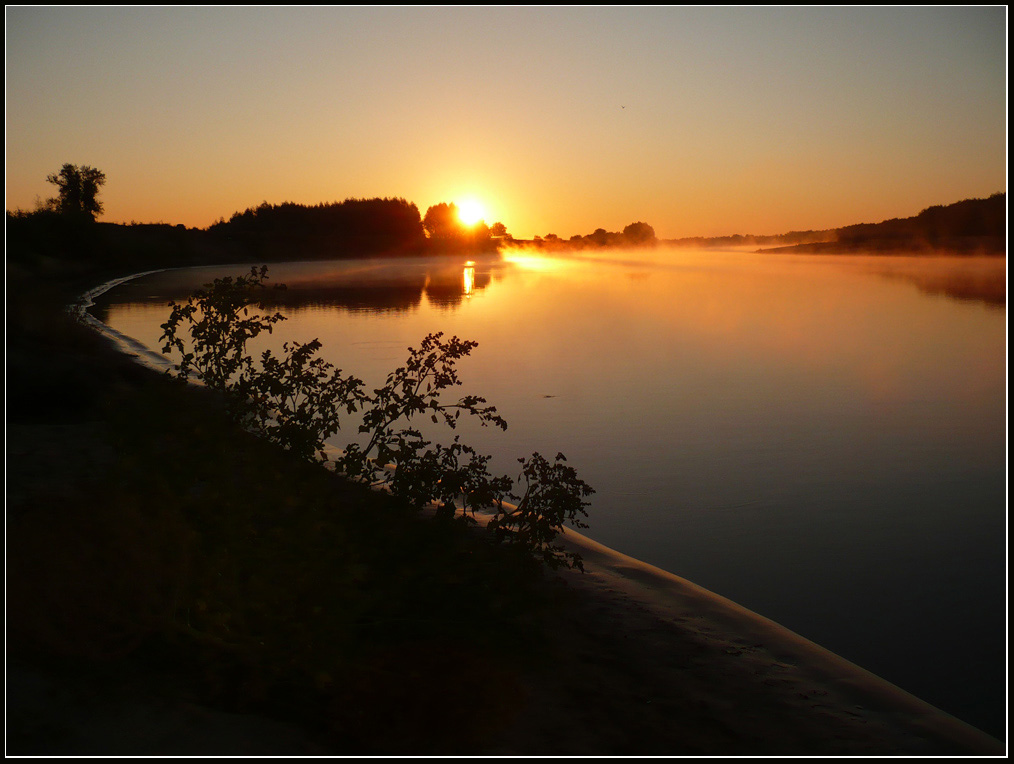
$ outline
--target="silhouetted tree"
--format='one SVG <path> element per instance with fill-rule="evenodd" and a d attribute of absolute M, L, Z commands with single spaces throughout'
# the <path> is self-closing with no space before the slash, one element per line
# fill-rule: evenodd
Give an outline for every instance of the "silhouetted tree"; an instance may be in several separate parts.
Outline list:
<path fill-rule="evenodd" d="M 649 224 L 642 222 L 635 222 L 625 227 L 623 231 L 623 236 L 627 244 L 635 246 L 650 246 L 657 243 L 657 238 L 654 230 Z"/>
<path fill-rule="evenodd" d="M 457 206 L 453 203 L 441 203 L 429 207 L 422 221 L 422 225 L 429 237 L 431 248 L 435 251 L 454 253 L 469 251 L 480 252 L 491 252 L 496 250 L 497 244 L 491 237 L 491 230 L 483 220 L 470 225 L 466 224 L 460 219 Z"/>
<path fill-rule="evenodd" d="M 59 189 L 59 196 L 55 199 L 50 200 L 49 205 L 63 214 L 73 216 L 86 216 L 92 220 L 103 211 L 103 204 L 97 200 L 99 189 L 107 181 L 103 172 L 89 166 L 78 166 L 67 163 L 63 165 L 59 173 L 51 174 L 46 178 L 47 182 L 52 183 Z"/>
<path fill-rule="evenodd" d="M 584 238 L 590 245 L 598 247 L 605 247 L 614 243 L 613 241 L 616 235 L 609 232 L 602 228 L 598 228 Z"/>
<path fill-rule="evenodd" d="M 490 227 L 486 224 L 484 220 L 480 220 L 470 226 L 466 226 L 466 230 L 470 239 L 477 242 L 481 242 L 490 239 L 491 234 Z"/>
<path fill-rule="evenodd" d="M 496 237 L 505 237 L 509 235 L 506 227 L 503 223 L 498 221 L 492 224 L 489 229 L 490 235 Z"/>
<path fill-rule="evenodd" d="M 455 239 L 460 238 L 464 230 L 463 226 L 459 217 L 456 205 L 452 203 L 439 203 L 428 208 L 422 222 L 424 228 L 431 239 Z"/>

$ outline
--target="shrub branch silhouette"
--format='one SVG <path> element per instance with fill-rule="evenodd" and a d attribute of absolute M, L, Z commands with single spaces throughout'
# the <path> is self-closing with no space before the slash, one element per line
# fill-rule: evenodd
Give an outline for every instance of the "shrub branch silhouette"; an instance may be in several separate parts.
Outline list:
<path fill-rule="evenodd" d="M 411 423 L 417 416 L 455 430 L 462 414 L 504 430 L 508 424 L 484 398 L 471 395 L 446 403 L 442 394 L 460 384 L 455 363 L 469 355 L 478 343 L 437 333 L 426 336 L 417 349 L 410 348 L 407 363 L 387 375 L 386 384 L 368 393 L 363 382 L 315 356 L 322 346 L 319 341 L 284 343 L 282 358 L 266 349 L 257 363 L 246 351 L 247 343 L 285 318 L 280 313 L 264 314 L 257 297 L 266 286 L 267 265 L 242 276 L 217 279 L 192 295 L 185 304 L 170 303 L 171 315 L 162 328 L 163 354 L 177 353 L 181 359 L 174 373 L 182 381 L 194 376 L 225 396 L 230 415 L 239 423 L 306 459 L 327 460 L 324 441 L 338 433 L 343 415 L 363 412 L 358 430 L 366 444 L 350 443 L 335 461 L 336 470 L 351 479 L 384 489 L 417 508 L 435 504 L 437 517 L 475 522 L 475 510 L 492 509 L 488 529 L 499 541 L 520 546 L 551 567 L 583 568 L 581 557 L 555 542 L 565 523 L 581 528 L 592 490 L 559 453 L 552 464 L 538 453 L 520 460 L 522 493 L 514 493 L 514 482 L 507 476 L 493 476 L 487 468 L 491 457 L 479 454 L 455 435 L 449 446 L 429 441 Z"/>
<path fill-rule="evenodd" d="M 281 314 L 264 315 L 250 310 L 257 292 L 265 288 L 267 268 L 263 265 L 246 276 L 217 279 L 197 292 L 183 305 L 172 302 L 170 318 L 162 327 L 163 353 L 179 352 L 181 358 L 176 375 L 183 380 L 195 375 L 209 387 L 225 395 L 229 413 L 245 426 L 305 458 L 323 457 L 324 440 L 338 432 L 341 412 L 353 413 L 362 399 L 362 382 L 356 378 L 343 376 L 341 370 L 314 356 L 322 344 L 316 339 L 309 343 L 284 343 L 282 359 L 265 350 L 259 366 L 246 351 L 247 342 L 285 319 Z M 188 328 L 189 343 L 182 331 Z"/>

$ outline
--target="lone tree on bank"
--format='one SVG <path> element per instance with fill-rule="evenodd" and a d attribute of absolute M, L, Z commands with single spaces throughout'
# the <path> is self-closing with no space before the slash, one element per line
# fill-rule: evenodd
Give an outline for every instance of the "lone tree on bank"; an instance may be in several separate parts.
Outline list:
<path fill-rule="evenodd" d="M 103 211 L 103 205 L 97 198 L 100 188 L 106 181 L 105 173 L 86 165 L 80 167 L 68 163 L 63 165 L 59 173 L 47 175 L 46 182 L 53 183 L 59 190 L 59 197 L 50 200 L 50 206 L 62 214 L 70 216 L 85 217 L 92 220 Z"/>

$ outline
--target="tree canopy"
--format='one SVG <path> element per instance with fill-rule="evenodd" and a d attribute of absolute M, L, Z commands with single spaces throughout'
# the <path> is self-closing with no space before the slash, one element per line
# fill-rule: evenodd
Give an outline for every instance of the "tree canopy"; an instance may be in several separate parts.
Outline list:
<path fill-rule="evenodd" d="M 79 166 L 65 163 L 59 172 L 48 175 L 46 180 L 58 187 L 58 197 L 49 200 L 49 206 L 63 214 L 73 216 L 86 216 L 92 220 L 103 211 L 103 206 L 97 197 L 101 186 L 105 184 L 106 178 L 105 174 L 99 170 L 86 165 Z"/>
<path fill-rule="evenodd" d="M 431 239 L 459 239 L 464 231 L 464 227 L 458 215 L 458 210 L 455 202 L 447 203 L 442 202 L 428 208 L 422 222 L 424 228 Z"/>
<path fill-rule="evenodd" d="M 428 208 L 422 222 L 431 246 L 439 251 L 451 252 L 473 250 L 479 252 L 496 250 L 496 243 L 492 240 L 490 227 L 482 220 L 469 224 L 462 221 L 457 205 L 453 202 L 449 203 L 442 202 Z M 507 229 L 499 223 L 505 234 Z"/>
<path fill-rule="evenodd" d="M 626 226 L 623 231 L 623 236 L 627 244 L 634 246 L 650 246 L 657 243 L 657 238 L 653 227 L 646 223 L 642 222 L 635 222 Z"/>
<path fill-rule="evenodd" d="M 652 226 L 644 222 L 637 221 L 628 225 L 620 232 L 613 232 L 600 228 L 585 236 L 575 235 L 566 240 L 553 233 L 548 234 L 544 237 L 534 236 L 533 244 L 541 248 L 555 250 L 567 250 L 593 248 L 618 247 L 655 247 L 659 242 Z"/>
<path fill-rule="evenodd" d="M 369 199 L 347 199 L 341 202 L 325 203 L 310 206 L 288 202 L 273 206 L 267 203 L 235 213 L 229 220 L 213 224 L 209 229 L 214 235 L 231 240 L 265 256 L 287 251 L 306 258 L 364 256 L 418 252 L 425 246 L 425 236 L 417 206 L 401 198 L 373 198 Z"/>

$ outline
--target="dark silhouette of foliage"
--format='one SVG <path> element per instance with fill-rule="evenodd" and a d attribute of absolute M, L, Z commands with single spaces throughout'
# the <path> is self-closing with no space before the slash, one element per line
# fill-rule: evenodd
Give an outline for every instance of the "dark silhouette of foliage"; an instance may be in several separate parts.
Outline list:
<path fill-rule="evenodd" d="M 412 255 L 436 252 L 494 252 L 498 244 L 483 221 L 467 227 L 458 218 L 456 205 L 443 203 L 430 208 L 425 219 L 421 218 L 417 206 L 401 198 L 347 199 L 341 202 L 308 206 L 287 202 L 276 206 L 267 203 L 233 214 L 228 221 L 219 221 L 208 228 L 208 234 L 220 243 L 242 248 L 251 256 L 292 259 L 335 259 L 373 256 Z"/>
<path fill-rule="evenodd" d="M 107 250 L 103 247 L 102 224 L 96 224 L 86 216 L 67 216 L 50 207 L 41 206 L 36 210 L 29 212 L 19 210 L 6 213 L 6 249 L 8 266 L 14 265 L 42 275 L 51 270 L 57 269 L 67 272 L 76 272 L 99 259 Z"/>
<path fill-rule="evenodd" d="M 585 238 L 585 243 L 597 247 L 616 246 L 619 242 L 619 234 L 611 233 L 602 228 L 598 228 Z"/>
<path fill-rule="evenodd" d="M 432 239 L 457 239 L 461 237 L 464 228 L 459 218 L 456 203 L 439 203 L 428 208 L 423 220 L 423 226 L 428 236 Z"/>
<path fill-rule="evenodd" d="M 497 221 L 492 224 L 489 228 L 490 235 L 494 237 L 508 237 L 509 235 L 508 231 L 504 223 Z"/>
<path fill-rule="evenodd" d="M 554 233 L 549 233 L 544 237 L 536 236 L 532 243 L 540 249 L 557 250 L 575 250 L 614 247 L 640 247 L 657 245 L 658 241 L 653 228 L 649 224 L 642 222 L 634 222 L 624 228 L 623 232 L 611 232 L 599 227 L 586 236 L 575 235 L 566 240 Z"/>
<path fill-rule="evenodd" d="M 838 229 L 839 242 L 858 243 L 877 241 L 919 242 L 933 248 L 946 248 L 949 243 L 954 243 L 961 239 L 1004 236 L 1006 228 L 1006 193 L 996 193 L 985 199 L 968 199 L 946 206 L 936 205 L 925 209 L 916 216 L 903 219 L 893 219 L 874 224 L 858 224 Z"/>
<path fill-rule="evenodd" d="M 37 198 L 34 210 L 7 210 L 6 227 L 9 258 L 16 268 L 40 276 L 55 274 L 80 275 L 92 270 L 129 268 L 140 269 L 203 263 L 249 262 L 249 254 L 229 240 L 210 236 L 203 230 L 165 223 L 129 224 L 99 223 L 94 218 L 104 210 L 97 193 L 106 180 L 104 173 L 91 167 L 65 164 L 58 173 L 51 174 L 45 179 L 59 188 L 59 196 L 43 201 Z"/>
<path fill-rule="evenodd" d="M 623 229 L 623 236 L 626 243 L 631 246 L 654 246 L 657 242 L 657 238 L 654 230 L 649 224 L 642 222 L 636 222 L 630 224 Z"/>
<path fill-rule="evenodd" d="M 171 315 L 163 327 L 163 353 L 178 352 L 181 357 L 176 376 L 184 380 L 195 375 L 210 387 L 226 395 L 230 412 L 246 426 L 305 458 L 323 454 L 324 441 L 338 431 L 341 412 L 353 413 L 362 399 L 362 381 L 344 375 L 330 364 L 314 356 L 322 344 L 316 339 L 306 344 L 284 343 L 282 359 L 264 350 L 259 367 L 246 351 L 247 342 L 285 318 L 279 313 L 266 315 L 250 311 L 254 293 L 265 288 L 267 266 L 252 268 L 248 276 L 220 278 L 195 293 L 185 304 L 171 303 Z"/>
<path fill-rule="evenodd" d="M 320 358 L 313 357 L 322 346 L 318 339 L 305 344 L 295 342 L 283 344 L 283 358 L 277 358 L 269 350 L 262 353 L 260 369 L 241 380 L 238 388 L 250 401 L 249 424 L 270 440 L 281 444 L 301 457 L 310 458 L 316 455 L 326 458 L 323 446 L 325 440 L 338 432 L 342 415 L 354 413 L 365 398 L 362 392 L 363 383 L 357 378 L 343 375 L 341 370 Z"/>
<path fill-rule="evenodd" d="M 207 230 L 215 236 L 237 242 L 257 255 L 283 251 L 307 258 L 335 258 L 418 253 L 425 248 L 425 237 L 417 206 L 400 198 L 348 199 L 342 202 L 321 204 L 309 206 L 288 202 L 278 205 L 263 204 L 233 215 L 229 221 L 214 224 Z"/>
<path fill-rule="evenodd" d="M 543 561 L 552 568 L 558 568 L 568 554 L 564 548 L 554 543 L 561 519 L 577 527 L 588 527 L 578 516 L 586 516 L 584 497 L 593 491 L 579 478 L 575 470 L 567 464 L 563 454 L 558 452 L 552 464 L 537 452 L 529 459 L 519 458 L 522 469 L 519 480 L 524 486 L 523 494 L 508 493 L 509 498 L 516 502 L 516 506 L 505 509 L 503 503 L 499 503 L 500 510 L 487 526 L 494 532 L 499 540 L 509 543 L 516 543 L 541 553 Z M 576 566 L 582 568 L 579 559 Z"/>
<path fill-rule="evenodd" d="M 497 249 L 497 241 L 492 238 L 490 227 L 482 220 L 468 226 L 460 219 L 456 203 L 441 202 L 428 208 L 423 220 L 423 226 L 427 234 L 431 251 L 442 252 L 491 252 Z"/>
<path fill-rule="evenodd" d="M 104 173 L 87 165 L 79 166 L 67 163 L 63 165 L 59 172 L 47 176 L 46 181 L 57 186 L 59 192 L 57 197 L 48 201 L 47 207 L 68 216 L 83 217 L 92 220 L 103 211 L 103 204 L 97 200 L 99 190 L 106 180 Z"/>
<path fill-rule="evenodd" d="M 423 227 L 426 231 L 430 251 L 436 253 L 476 253 L 495 252 L 500 239 L 492 236 L 491 230 L 484 219 L 467 226 L 458 215 L 457 205 L 452 202 L 441 202 L 427 209 L 423 221 Z"/>
<path fill-rule="evenodd" d="M 714 237 L 685 237 L 677 239 L 661 240 L 665 245 L 697 248 L 706 247 L 736 247 L 753 245 L 760 246 L 806 244 L 832 241 L 836 234 L 835 229 L 812 230 L 792 231 L 784 234 L 768 235 L 738 234 Z"/>
<path fill-rule="evenodd" d="M 447 403 L 442 395 L 460 384 L 455 364 L 477 346 L 475 342 L 435 333 L 424 338 L 418 349 L 410 348 L 407 363 L 389 374 L 384 386 L 367 393 L 363 382 L 315 356 L 321 342 L 284 343 L 282 359 L 265 350 L 258 365 L 246 351 L 247 342 L 285 318 L 280 313 L 262 315 L 257 298 L 265 289 L 266 265 L 244 276 L 218 279 L 195 293 L 185 304 L 171 303 L 171 315 L 163 327 L 163 352 L 182 357 L 174 376 L 184 381 L 194 375 L 226 396 L 229 413 L 246 427 L 306 459 L 326 460 L 325 440 L 339 431 L 342 415 L 363 412 L 359 431 L 366 443 L 349 443 L 334 463 L 337 470 L 351 479 L 387 490 L 415 508 L 436 504 L 437 515 L 473 521 L 476 510 L 493 509 L 494 515 L 488 526 L 498 539 L 522 546 L 550 566 L 582 567 L 581 557 L 553 543 L 566 522 L 579 527 L 591 489 L 558 454 L 553 466 L 537 453 L 523 463 L 524 494 L 514 495 L 511 478 L 490 475 L 489 459 L 455 437 L 449 447 L 431 442 L 410 422 L 419 416 L 454 430 L 462 414 L 475 418 L 484 426 L 508 427 L 486 399 L 472 395 Z"/>
<path fill-rule="evenodd" d="M 421 416 L 454 429 L 462 413 L 476 417 L 483 426 L 493 425 L 506 430 L 507 424 L 482 397 L 466 396 L 451 404 L 442 402 L 441 392 L 460 384 L 454 363 L 470 353 L 477 343 L 453 337 L 447 341 L 438 333 L 428 335 L 417 349 L 409 349 L 409 358 L 405 365 L 390 373 L 384 386 L 368 396 L 360 432 L 370 436 L 365 446 L 350 444 L 337 464 L 344 473 L 369 483 L 375 487 L 388 486 L 398 495 L 409 497 L 417 507 L 437 499 L 442 506 L 449 506 L 458 495 L 464 495 L 466 504 L 474 499 L 466 489 L 472 484 L 463 477 L 485 464 L 485 457 L 478 457 L 471 448 L 457 444 L 447 449 L 438 445 L 432 450 L 418 429 L 408 427 L 396 429 L 397 423 Z M 469 464 L 462 469 L 458 460 L 463 454 L 470 457 Z M 448 493 L 448 486 L 462 488 Z M 443 476 L 437 465 L 448 472 Z"/>
<path fill-rule="evenodd" d="M 832 241 L 779 248 L 771 251 L 786 251 L 840 253 L 907 253 L 930 252 L 957 254 L 1000 254 L 1006 252 L 1006 194 L 1001 192 L 984 199 L 967 199 L 947 206 L 936 205 L 925 209 L 916 216 L 902 219 L 895 218 L 877 223 L 866 223 L 847 226 L 836 230 Z"/>
<path fill-rule="evenodd" d="M 194 374 L 211 388 L 223 392 L 230 390 L 235 378 L 249 371 L 251 360 L 246 354 L 247 341 L 265 331 L 271 332 L 274 324 L 285 319 L 280 313 L 266 316 L 257 313 L 250 315 L 249 307 L 253 301 L 252 291 L 265 288 L 267 266 L 260 269 L 252 268 L 249 275 L 217 279 L 196 292 L 185 304 L 171 303 L 171 316 L 162 326 L 163 354 L 177 350 L 181 356 L 178 375 L 184 381 Z M 185 324 L 189 325 L 189 337 L 193 347 L 188 347 L 178 328 Z"/>

